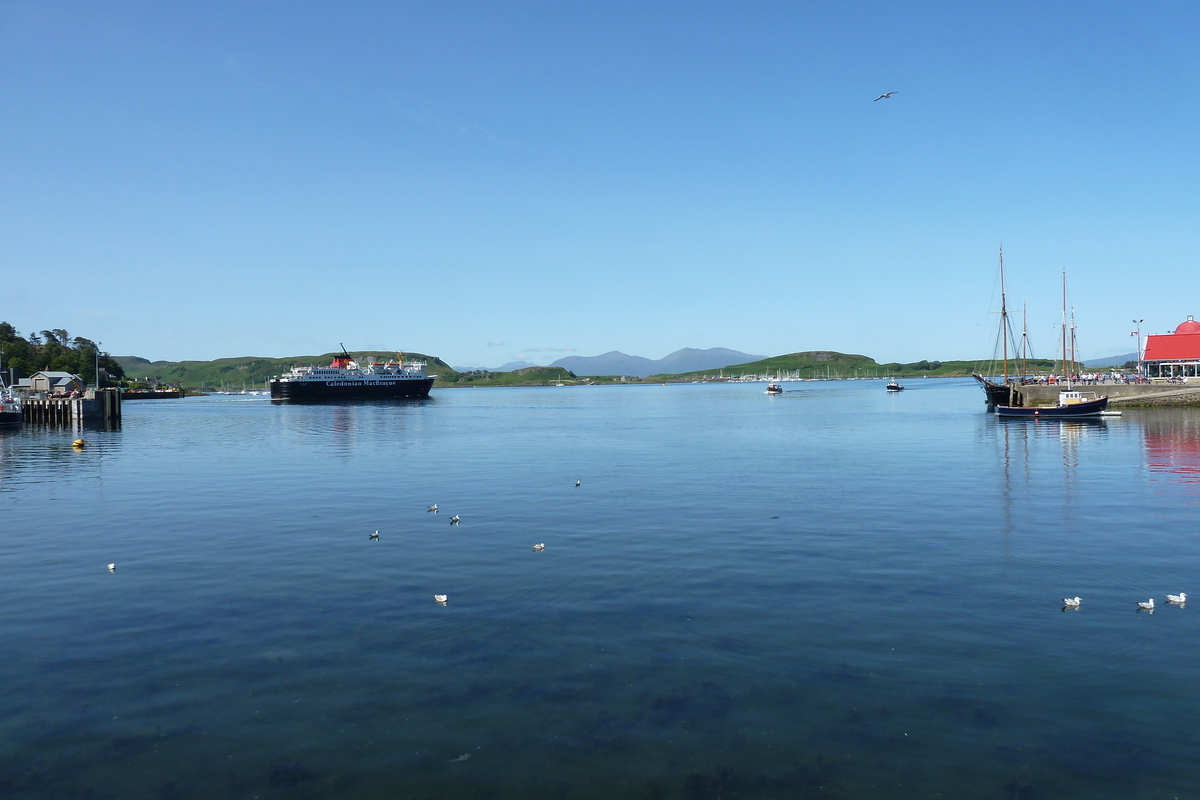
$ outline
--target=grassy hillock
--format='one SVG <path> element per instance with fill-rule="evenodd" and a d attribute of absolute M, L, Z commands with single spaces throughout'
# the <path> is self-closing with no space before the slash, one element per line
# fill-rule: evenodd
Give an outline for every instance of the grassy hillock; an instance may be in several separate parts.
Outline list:
<path fill-rule="evenodd" d="M 575 374 L 561 367 L 535 367 L 524 368 L 510 372 L 494 372 L 479 370 L 459 374 L 455 381 L 440 380 L 434 385 L 486 385 L 499 386 L 569 384 L 583 383 Z"/>
<path fill-rule="evenodd" d="M 967 377 L 977 372 L 991 375 L 993 371 L 991 359 L 978 361 L 962 361 L 934 362 L 924 361 L 904 364 L 892 362 L 881 365 L 881 369 L 890 377 L 894 376 L 899 377 L 905 376 L 918 377 L 925 375 L 932 377 Z M 1030 374 L 1048 374 L 1054 371 L 1055 361 L 1043 359 L 1030 359 L 1027 363 Z M 1009 375 L 1016 375 L 1019 371 L 1019 365 L 1011 359 L 1009 365 Z M 1000 367 L 996 365 L 994 373 L 999 374 Z"/>
<path fill-rule="evenodd" d="M 907 363 L 894 362 L 880 363 L 867 356 L 826 351 L 804 351 L 726 367 L 721 370 L 705 370 L 674 375 L 651 376 L 648 381 L 689 380 L 700 377 L 711 377 L 723 374 L 726 378 L 753 375 L 797 374 L 799 378 L 906 377 L 966 377 L 976 372 L 989 370 L 990 361 L 923 361 Z M 1034 374 L 1052 372 L 1055 362 L 1051 360 L 1029 360 L 1029 371 Z M 1016 370 L 1015 362 L 1010 362 L 1010 375 Z"/>
<path fill-rule="evenodd" d="M 650 376 L 647 381 L 689 380 L 694 378 L 723 375 L 727 378 L 754 375 L 798 373 L 800 378 L 824 378 L 869 377 L 877 372 L 880 377 L 887 377 L 879 371 L 883 368 L 868 356 L 845 354 L 832 351 L 806 351 L 773 357 L 743 364 L 728 366 L 720 370 L 711 369 L 672 375 Z"/>

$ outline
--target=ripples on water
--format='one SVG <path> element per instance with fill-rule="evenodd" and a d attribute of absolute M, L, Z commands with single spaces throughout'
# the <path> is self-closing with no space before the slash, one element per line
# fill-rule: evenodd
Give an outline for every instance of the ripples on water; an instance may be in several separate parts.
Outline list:
<path fill-rule="evenodd" d="M 87 431 L 88 449 L 72 451 L 73 432 L 32 428 L 0 437 L 0 633 L 6 655 L 0 662 L 0 798 L 787 797 L 1188 797 L 1197 781 L 1196 612 L 1172 606 L 1137 614 L 1134 601 L 1195 589 L 1200 468 L 1200 417 L 1193 411 L 1147 410 L 1096 423 L 999 421 L 983 413 L 980 392 L 967 382 L 927 380 L 894 397 L 878 381 L 789 384 L 785 396 L 765 397 L 760 384 L 453 390 L 407 405 L 273 406 L 264 399 L 216 398 L 130 403 L 120 431 Z M 1081 611 L 1060 612 L 1059 597 L 1081 595 Z"/>

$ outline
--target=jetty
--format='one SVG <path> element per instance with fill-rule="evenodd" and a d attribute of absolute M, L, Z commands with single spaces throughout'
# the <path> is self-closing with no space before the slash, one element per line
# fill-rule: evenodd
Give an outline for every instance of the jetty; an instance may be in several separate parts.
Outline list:
<path fill-rule="evenodd" d="M 23 421 L 29 424 L 62 425 L 71 425 L 87 421 L 119 422 L 121 418 L 121 392 L 117 389 L 105 389 L 97 390 L 89 389 L 80 397 L 34 397 L 22 399 Z"/>

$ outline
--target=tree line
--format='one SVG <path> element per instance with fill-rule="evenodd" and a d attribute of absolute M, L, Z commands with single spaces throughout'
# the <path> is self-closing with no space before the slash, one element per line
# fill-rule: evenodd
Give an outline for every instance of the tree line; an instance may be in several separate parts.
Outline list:
<path fill-rule="evenodd" d="M 102 386 L 106 375 L 109 379 L 118 380 L 124 378 L 124 370 L 107 352 L 100 352 L 97 344 L 91 340 L 80 336 L 72 337 L 64 328 L 32 332 L 26 337 L 20 336 L 14 327 L 6 322 L 0 322 L 0 357 L 6 381 L 14 370 L 17 378 L 26 378 L 39 371 L 61 371 L 78 375 L 90 382 L 94 380 L 98 361 Z"/>

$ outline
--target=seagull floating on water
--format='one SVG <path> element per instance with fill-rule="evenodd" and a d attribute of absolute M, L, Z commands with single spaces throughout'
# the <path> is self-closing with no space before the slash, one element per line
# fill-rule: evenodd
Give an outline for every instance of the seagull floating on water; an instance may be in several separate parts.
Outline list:
<path fill-rule="evenodd" d="M 115 572 L 115 563 L 110 563 L 107 565 L 107 569 L 110 573 Z"/>
<path fill-rule="evenodd" d="M 1179 604 L 1181 605 L 1185 603 L 1187 595 L 1181 592 L 1179 595 L 1165 595 L 1168 602 L 1172 604 Z"/>
<path fill-rule="evenodd" d="M 459 515 L 455 515 L 451 518 L 450 523 L 452 525 L 457 525 L 460 523 L 460 519 Z"/>
<path fill-rule="evenodd" d="M 575 487 L 578 488 L 581 486 L 581 481 L 579 480 L 578 479 L 575 483 Z"/>
<path fill-rule="evenodd" d="M 1144 602 L 1137 602 L 1138 608 L 1142 610 L 1148 610 L 1152 611 L 1154 608 L 1154 602 L 1153 597 Z"/>
<path fill-rule="evenodd" d="M 432 512 L 437 513 L 438 511 L 438 506 L 439 505 L 435 504 L 428 507 L 427 508 L 427 512 Z"/>
<path fill-rule="evenodd" d="M 377 529 L 375 532 L 369 535 L 369 539 L 372 540 L 379 540 L 379 532 Z"/>
<path fill-rule="evenodd" d="M 1080 607 L 1081 603 L 1081 598 L 1077 596 L 1073 598 L 1064 598 L 1063 601 L 1064 607 L 1076 609 Z"/>
<path fill-rule="evenodd" d="M 533 546 L 533 551 L 541 551 L 545 549 L 545 543 L 538 543 Z"/>
<path fill-rule="evenodd" d="M 437 603 L 445 605 L 447 601 L 447 595 L 434 595 L 434 599 Z"/>
<path fill-rule="evenodd" d="M 882 94 L 873 101 L 877 101 L 881 99 L 886 99 L 890 98 L 894 94 L 899 92 L 896 91 L 892 91 L 887 93 Z"/>

